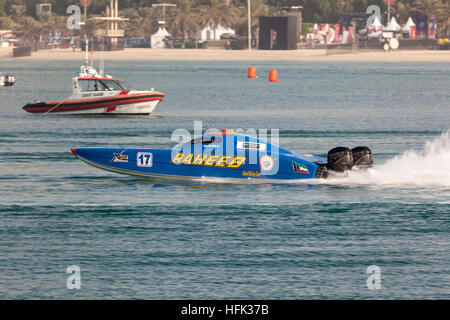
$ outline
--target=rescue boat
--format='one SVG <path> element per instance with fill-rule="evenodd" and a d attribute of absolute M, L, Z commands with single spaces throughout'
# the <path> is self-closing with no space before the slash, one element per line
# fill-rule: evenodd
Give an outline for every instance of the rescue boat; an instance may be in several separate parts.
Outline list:
<path fill-rule="evenodd" d="M 40 101 L 29 103 L 22 108 L 29 113 L 62 114 L 82 114 L 105 115 L 148 115 L 152 113 L 156 107 L 164 98 L 164 93 L 159 92 L 152 90 L 134 90 L 126 81 L 106 75 L 99 74 L 92 66 L 83 65 L 78 76 L 72 79 L 73 94 L 63 101 Z"/>

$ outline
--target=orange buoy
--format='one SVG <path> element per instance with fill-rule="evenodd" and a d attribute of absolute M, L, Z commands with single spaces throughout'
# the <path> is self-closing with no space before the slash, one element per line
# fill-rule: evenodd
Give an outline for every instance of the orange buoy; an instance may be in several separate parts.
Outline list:
<path fill-rule="evenodd" d="M 272 82 L 279 82 L 279 80 L 277 78 L 277 71 L 275 70 L 270 70 L 269 73 L 269 81 Z"/>
<path fill-rule="evenodd" d="M 256 68 L 254 67 L 249 67 L 248 70 L 248 78 L 254 79 L 257 78 L 256 73 Z"/>

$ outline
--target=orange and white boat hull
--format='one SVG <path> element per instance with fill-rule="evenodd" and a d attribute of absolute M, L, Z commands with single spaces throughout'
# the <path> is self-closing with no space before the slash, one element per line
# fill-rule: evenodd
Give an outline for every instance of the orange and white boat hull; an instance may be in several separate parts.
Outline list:
<path fill-rule="evenodd" d="M 60 101 L 53 101 L 29 103 L 23 107 L 24 110 L 31 113 L 74 114 L 91 114 L 114 115 L 147 115 L 153 112 L 157 104 L 164 99 L 164 94 L 160 92 L 146 92 L 144 93 L 119 95 L 95 98 L 75 99 Z"/>

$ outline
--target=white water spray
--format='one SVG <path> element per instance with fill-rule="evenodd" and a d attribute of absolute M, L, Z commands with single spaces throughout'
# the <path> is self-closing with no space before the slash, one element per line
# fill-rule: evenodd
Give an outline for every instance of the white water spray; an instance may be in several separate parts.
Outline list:
<path fill-rule="evenodd" d="M 426 142 L 422 151 L 408 150 L 401 155 L 388 160 L 385 164 L 375 165 L 371 169 L 363 170 L 350 171 L 344 174 L 340 174 L 332 177 L 323 182 L 324 184 L 343 185 L 364 185 L 395 186 L 413 186 L 436 187 L 450 187 L 450 131 L 448 131 L 432 142 Z"/>

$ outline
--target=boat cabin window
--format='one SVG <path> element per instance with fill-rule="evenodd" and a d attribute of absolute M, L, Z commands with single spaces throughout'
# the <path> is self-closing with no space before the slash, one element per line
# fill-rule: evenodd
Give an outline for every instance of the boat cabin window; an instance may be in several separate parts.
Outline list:
<path fill-rule="evenodd" d="M 125 81 L 121 80 L 116 81 L 119 83 L 121 87 L 123 87 L 124 90 L 134 90 L 134 89 L 130 84 Z"/>
<path fill-rule="evenodd" d="M 80 90 L 83 92 L 94 91 L 106 91 L 110 90 L 99 80 L 95 80 L 94 79 L 90 80 L 79 80 L 79 82 Z"/>
<path fill-rule="evenodd" d="M 203 137 L 191 140 L 191 144 L 207 144 L 212 143 L 214 142 L 219 143 L 223 140 L 222 139 L 221 137 L 210 136 L 212 137 Z"/>
<path fill-rule="evenodd" d="M 79 80 L 79 84 L 81 92 L 96 91 L 103 91 L 107 90 L 104 85 L 97 80 Z"/>
<path fill-rule="evenodd" d="M 124 88 L 118 81 L 112 80 L 100 80 L 107 89 L 105 90 L 116 91 L 120 91 L 124 90 Z"/>
<path fill-rule="evenodd" d="M 81 92 L 98 91 L 115 91 L 132 90 L 132 87 L 127 83 L 123 81 L 111 80 L 86 79 L 84 80 L 79 80 L 79 84 Z"/>

